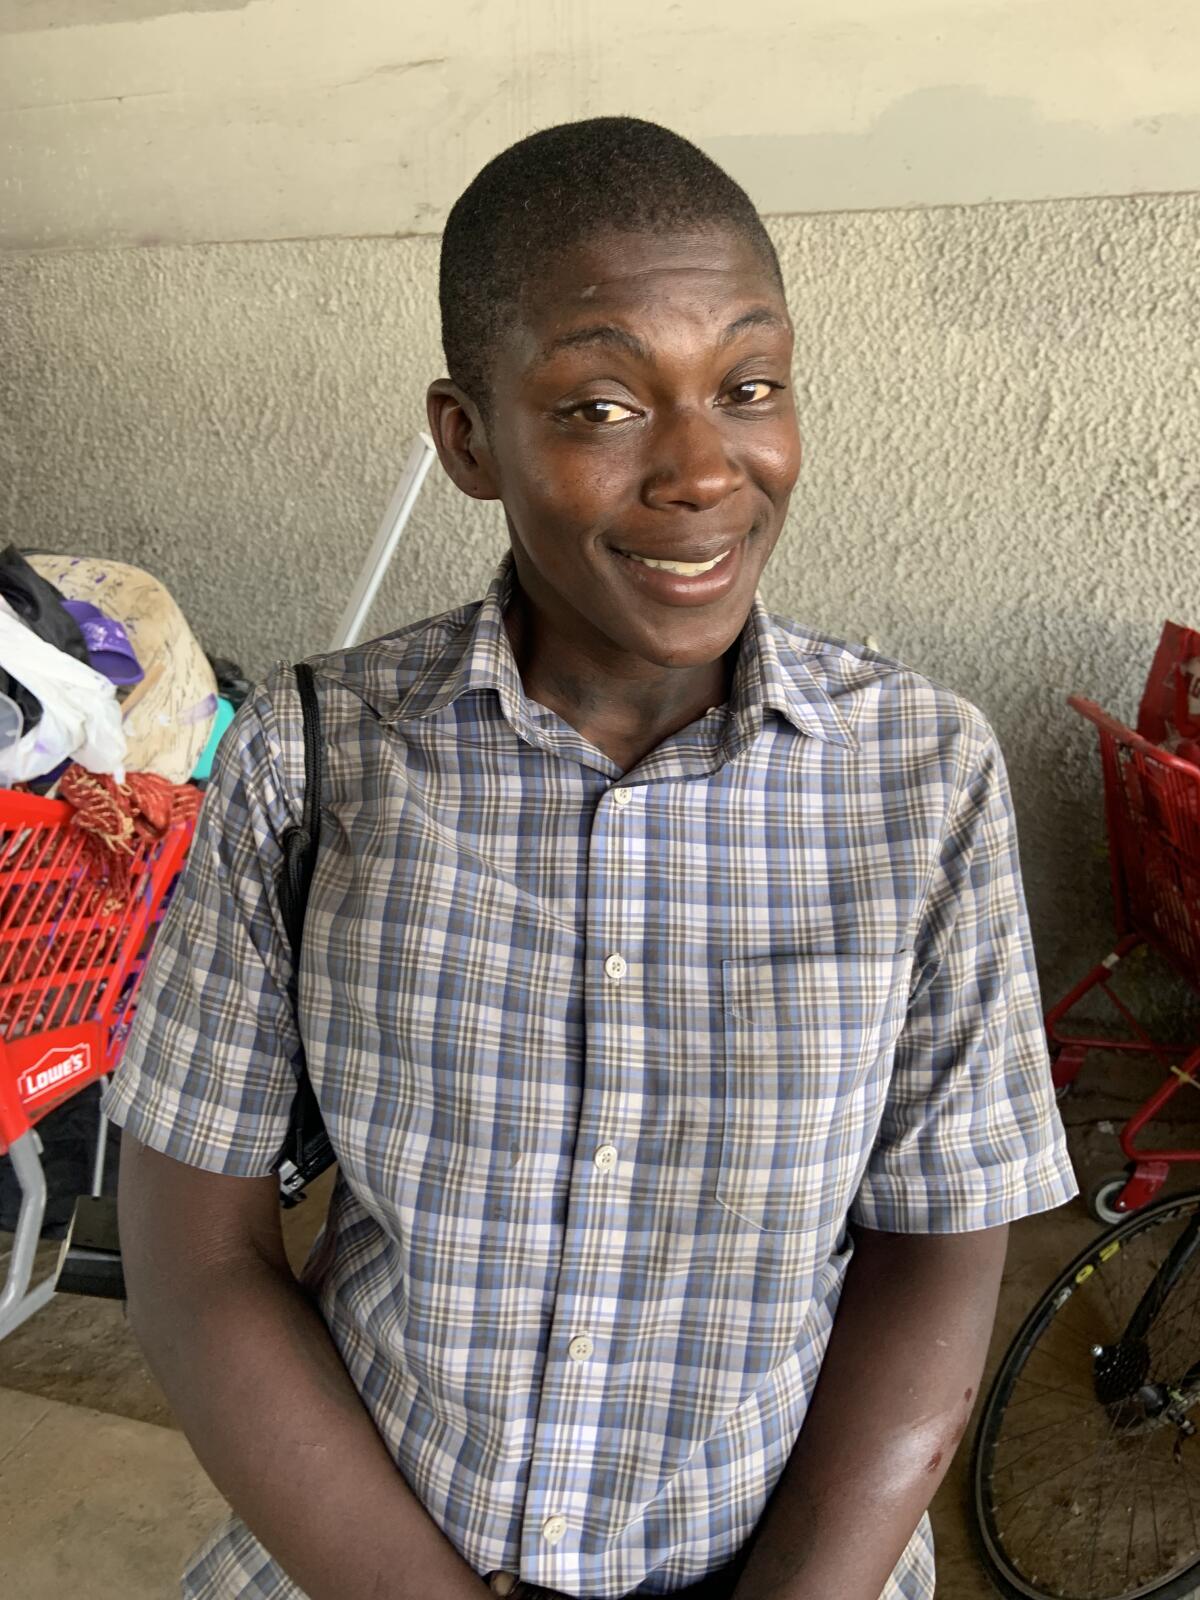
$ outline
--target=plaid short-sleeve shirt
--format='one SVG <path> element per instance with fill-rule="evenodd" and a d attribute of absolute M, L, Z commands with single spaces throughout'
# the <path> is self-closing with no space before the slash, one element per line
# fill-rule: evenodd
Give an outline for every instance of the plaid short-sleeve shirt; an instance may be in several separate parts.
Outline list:
<path fill-rule="evenodd" d="M 341 1166 L 326 1231 L 307 1273 L 334 1341 L 403 1477 L 470 1565 L 586 1597 L 668 1593 L 722 1567 L 749 1538 L 803 1425 L 853 1248 L 848 1223 L 899 1232 L 956 1232 L 993 1226 L 1063 1202 L 1075 1187 L 1051 1093 L 1004 766 L 986 721 L 958 697 L 894 662 L 811 635 L 755 606 L 744 628 L 730 700 L 670 737 L 627 773 L 523 688 L 502 621 L 514 574 L 507 554 L 484 600 L 315 662 L 326 748 L 321 849 L 310 897 L 296 1006 L 276 890 L 281 834 L 300 814 L 304 771 L 299 706 L 291 670 L 281 667 L 241 711 L 221 750 L 185 875 L 161 931 L 133 1035 L 106 1105 L 132 1135 L 175 1158 L 221 1174 L 267 1175 L 284 1139 L 299 1037 Z M 183 1581 L 191 1600 L 298 1600 L 301 1591 L 234 1517 L 211 1538 Z M 932 1542 L 924 1520 L 887 1587 L 887 1600 L 933 1595 Z"/>

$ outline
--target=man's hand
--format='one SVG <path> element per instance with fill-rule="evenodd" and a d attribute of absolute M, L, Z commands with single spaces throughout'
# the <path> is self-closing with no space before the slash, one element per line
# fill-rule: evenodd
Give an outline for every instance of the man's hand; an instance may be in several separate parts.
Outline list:
<path fill-rule="evenodd" d="M 1006 1227 L 956 1235 L 901 1235 L 855 1230 L 856 1246 L 813 1401 L 785 1472 L 762 1520 L 733 1600 L 877 1600 L 944 1474 L 968 1422 L 987 1353 L 1005 1255 Z"/>

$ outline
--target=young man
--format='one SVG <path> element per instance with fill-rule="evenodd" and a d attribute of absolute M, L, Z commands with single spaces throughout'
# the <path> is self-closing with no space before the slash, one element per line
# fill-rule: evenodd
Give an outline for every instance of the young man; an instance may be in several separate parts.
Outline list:
<path fill-rule="evenodd" d="M 235 1509 L 184 1579 L 193 1600 L 449 1600 L 533 1585 L 584 1598 L 693 1589 L 707 1600 L 928 1600 L 934 1568 L 925 1509 L 965 1428 L 988 1343 L 1009 1220 L 1065 1201 L 1075 1189 L 1050 1091 L 1005 773 L 987 722 L 960 698 L 897 664 L 771 618 L 755 595 L 801 463 L 790 381 L 793 336 L 774 250 L 745 193 L 689 143 L 643 121 L 601 118 L 535 134 L 485 167 L 453 209 L 442 246 L 442 313 L 449 377 L 431 385 L 428 414 L 444 467 L 468 496 L 502 501 L 511 544 L 484 600 L 316 662 L 328 768 L 297 1005 L 277 896 L 281 833 L 300 816 L 304 764 L 293 674 L 281 667 L 243 711 L 222 756 L 109 1109 L 126 1128 L 121 1211 L 134 1326 L 198 1454 Z M 285 1130 L 300 1036 L 340 1166 L 327 1229 L 299 1286 L 285 1264 L 273 1167 Z"/>

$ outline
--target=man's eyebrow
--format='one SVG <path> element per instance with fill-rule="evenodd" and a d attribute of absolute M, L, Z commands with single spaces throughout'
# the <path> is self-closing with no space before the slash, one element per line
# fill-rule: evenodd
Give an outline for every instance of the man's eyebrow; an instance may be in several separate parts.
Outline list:
<path fill-rule="evenodd" d="M 541 365 L 561 350 L 596 345 L 620 350 L 640 360 L 651 361 L 650 353 L 644 344 L 631 333 L 615 325 L 607 324 L 596 324 L 573 330 L 552 340 L 542 348 L 537 358 L 537 364 Z"/>
<path fill-rule="evenodd" d="M 612 324 L 594 324 L 570 331 L 551 340 L 539 353 L 536 364 L 541 365 L 562 350 L 596 345 L 620 351 L 642 361 L 653 362 L 653 356 L 644 344 L 628 330 Z M 775 311 L 766 307 L 756 307 L 739 316 L 722 331 L 719 339 L 722 344 L 730 342 L 743 332 L 758 327 L 784 332 L 790 331 L 788 322 Z"/>
<path fill-rule="evenodd" d="M 721 343 L 730 342 L 740 334 L 753 328 L 762 327 L 786 333 L 790 331 L 789 322 L 777 312 L 767 307 L 759 307 L 751 310 L 736 319 L 726 327 L 721 335 Z"/>

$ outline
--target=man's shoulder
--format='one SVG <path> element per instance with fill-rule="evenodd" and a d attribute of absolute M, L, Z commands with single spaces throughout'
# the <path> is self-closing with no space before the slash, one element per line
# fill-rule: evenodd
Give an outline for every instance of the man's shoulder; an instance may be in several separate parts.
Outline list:
<path fill-rule="evenodd" d="M 939 738 L 952 737 L 976 748 L 995 738 L 987 716 L 963 694 L 873 646 L 820 632 L 790 618 L 770 613 L 770 624 L 780 648 L 780 659 L 785 669 L 816 683 L 855 733 L 860 743 L 873 738 L 915 737 L 921 730 Z"/>
<path fill-rule="evenodd" d="M 305 658 L 323 683 L 339 685 L 381 718 L 385 718 L 427 686 L 432 694 L 462 656 L 482 601 L 476 600 L 412 622 L 382 636 L 341 649 Z"/>

